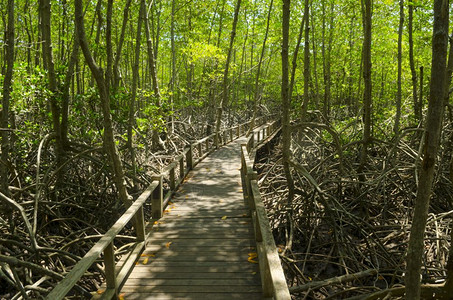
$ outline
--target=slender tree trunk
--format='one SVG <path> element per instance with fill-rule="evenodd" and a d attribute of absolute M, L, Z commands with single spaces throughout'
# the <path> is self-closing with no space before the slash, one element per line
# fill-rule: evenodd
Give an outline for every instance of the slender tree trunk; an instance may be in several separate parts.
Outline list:
<path fill-rule="evenodd" d="M 420 87 L 420 94 L 418 103 L 418 115 L 420 116 L 420 120 L 419 122 L 421 126 L 423 122 L 423 116 L 422 112 L 423 108 L 423 104 L 424 86 L 424 68 L 422 65 L 420 68 L 420 83 L 419 81 Z"/>
<path fill-rule="evenodd" d="M 322 3 L 322 45 L 323 67 L 324 89 L 323 112 L 324 116 L 327 120 L 330 113 L 331 93 L 331 81 L 330 60 L 330 56 L 332 40 L 332 24 L 330 24 L 330 27 L 328 43 L 328 48 L 326 52 L 326 17 L 327 19 L 326 11 L 326 7 L 325 0 L 323 0 Z M 333 16 L 332 18 L 331 23 L 333 23 Z M 333 14 L 332 10 L 330 14 Z M 333 10 L 333 4 L 332 7 Z"/>
<path fill-rule="evenodd" d="M 417 79 L 417 75 L 415 67 L 413 44 L 413 9 L 414 3 L 408 3 L 408 32 L 409 54 L 409 62 L 410 66 L 412 83 L 413 105 L 414 114 L 416 122 L 419 123 L 422 117 L 419 114 L 419 103 L 417 93 L 418 84 Z"/>
<path fill-rule="evenodd" d="M 51 0 L 40 0 L 41 28 L 43 43 L 42 47 L 43 51 L 43 57 L 44 65 L 47 70 L 48 86 L 51 93 L 50 98 L 51 113 L 52 113 L 53 128 L 56 135 L 56 158 L 58 166 L 62 163 L 63 149 L 61 140 L 60 117 L 60 108 L 57 101 L 58 93 L 58 87 L 56 74 L 54 65 L 51 35 Z"/>
<path fill-rule="evenodd" d="M 171 66 L 171 83 L 170 90 L 171 88 L 170 103 L 171 109 L 173 112 L 174 108 L 174 103 L 176 91 L 175 87 L 176 81 L 176 60 L 175 37 L 175 1 L 177 0 L 172 0 L 171 23 L 171 55 L 172 59 Z M 170 117 L 170 132 L 173 133 L 174 129 L 174 125 L 173 114 L 171 114 Z"/>
<path fill-rule="evenodd" d="M 282 57 L 282 88 L 281 92 L 282 98 L 282 144 L 283 166 L 289 190 L 288 199 L 288 205 L 292 203 L 294 196 L 294 182 L 292 177 L 289 163 L 291 154 L 291 139 L 290 116 L 290 105 L 289 84 L 288 80 L 289 74 L 289 61 L 288 57 L 289 47 L 289 36 L 290 14 L 290 0 L 283 0 L 282 38 L 282 49 L 281 53 Z"/>
<path fill-rule="evenodd" d="M 313 93 L 314 99 L 314 104 L 317 110 L 319 110 L 319 90 L 320 92 L 318 79 L 317 64 L 318 61 L 317 56 L 317 49 L 315 37 L 315 32 L 314 27 L 315 29 L 314 18 L 314 14 L 311 14 L 310 22 L 312 30 L 311 32 L 312 36 L 312 40 L 313 58 L 313 68 L 314 84 L 314 88 L 315 92 Z"/>
<path fill-rule="evenodd" d="M 402 68 L 402 37 L 404 22 L 404 0 L 399 0 L 400 10 L 400 16 L 398 34 L 398 51 L 397 55 L 398 65 L 397 85 L 396 106 L 396 114 L 395 119 L 394 128 L 393 128 L 395 136 L 399 135 L 400 122 L 401 114 L 401 106 L 402 90 L 401 86 Z"/>
<path fill-rule="evenodd" d="M 139 17 L 138 19 L 136 35 L 135 44 L 135 57 L 133 67 L 131 94 L 131 98 L 129 106 L 129 119 L 127 131 L 127 135 L 128 139 L 127 142 L 127 146 L 129 150 L 131 158 L 132 171 L 135 179 L 136 175 L 136 165 L 135 152 L 133 144 L 133 128 L 135 125 L 136 98 L 137 92 L 137 86 L 139 74 L 140 56 L 141 36 L 141 32 L 143 20 L 145 13 L 145 5 L 140 5 Z M 134 187 L 135 189 L 135 182 Z"/>
<path fill-rule="evenodd" d="M 426 126 L 425 128 L 424 155 L 420 172 L 420 177 L 414 211 L 406 260 L 407 262 L 407 269 L 405 278 L 406 286 L 406 299 L 420 299 L 420 274 L 422 263 L 424 248 L 424 235 L 429 206 L 429 202 L 432 190 L 434 174 L 437 157 L 440 141 L 440 136 L 444 111 L 444 103 L 446 86 L 446 63 L 448 43 L 449 13 L 449 9 L 448 0 L 434 0 L 434 22 L 432 44 L 433 49 L 432 56 L 432 65 L 429 103 Z"/>
<path fill-rule="evenodd" d="M 120 156 L 115 143 L 112 120 L 110 112 L 110 100 L 105 77 L 101 68 L 96 63 L 90 51 L 86 38 L 84 26 L 82 3 L 82 0 L 75 0 L 75 21 L 79 43 L 87 63 L 96 81 L 100 97 L 104 123 L 104 148 L 108 155 L 111 166 L 113 170 L 115 184 L 119 194 L 119 198 L 126 206 L 130 206 L 131 202 L 131 199 L 127 192 L 123 168 Z M 106 17 L 110 19 L 111 15 Z"/>
<path fill-rule="evenodd" d="M 7 9 L 8 15 L 8 19 L 5 37 L 6 47 L 5 65 L 6 70 L 2 71 L 4 75 L 3 85 L 3 89 L 1 121 L 0 127 L 3 129 L 0 133 L 2 138 L 1 145 L 0 179 L 0 191 L 9 198 L 9 179 L 8 181 L 9 174 L 8 169 L 9 159 L 9 155 L 11 148 L 10 142 L 9 121 L 9 111 L 10 97 L 12 86 L 12 80 L 14 59 L 15 37 L 14 14 L 14 0 L 8 0 Z M 6 208 L 0 207 L 4 209 Z"/>
<path fill-rule="evenodd" d="M 261 70 L 262 62 L 264 57 L 266 45 L 269 29 L 271 13 L 272 13 L 273 0 L 271 0 L 269 5 L 269 9 L 267 18 L 267 22 L 265 34 L 263 41 L 261 52 L 257 69 L 257 71 L 255 79 L 254 100 L 253 114 L 249 130 L 248 129 L 247 135 L 249 135 L 252 131 L 255 125 L 255 119 L 257 115 L 257 108 L 260 95 L 259 90 L 260 92 L 259 81 Z"/>
<path fill-rule="evenodd" d="M 159 109 L 159 113 L 162 114 L 161 107 L 161 95 L 160 91 L 157 77 L 156 60 L 153 42 L 151 35 L 150 36 L 149 17 L 146 8 L 145 1 L 146 0 L 142 0 L 141 5 L 145 6 L 143 10 L 144 16 L 145 31 L 147 40 L 148 64 L 150 71 L 153 87 L 154 96 L 156 105 Z M 153 146 L 153 150 L 163 149 L 164 146 L 159 136 L 159 131 L 156 129 L 154 129 L 152 139 Z"/>
<path fill-rule="evenodd" d="M 221 121 L 223 111 L 227 107 L 228 103 L 228 78 L 229 66 L 230 62 L 235 38 L 236 34 L 236 30 L 238 18 L 241 2 L 241 0 L 237 0 L 236 8 L 235 9 L 233 21 L 229 47 L 227 57 L 225 64 L 224 74 L 223 81 L 223 92 L 222 99 L 217 109 L 216 128 L 216 145 L 218 146 Z"/>
<path fill-rule="evenodd" d="M 126 29 L 128 20 L 129 12 L 130 7 L 132 0 L 127 0 L 123 12 L 123 19 L 120 36 L 117 47 L 114 61 L 113 66 L 113 90 L 116 92 L 118 89 L 120 80 L 119 65 L 120 60 L 123 46 L 124 42 Z"/>
<path fill-rule="evenodd" d="M 363 18 L 364 31 L 363 50 L 363 76 L 365 87 L 363 97 L 363 133 L 362 148 L 359 168 L 360 178 L 361 181 L 365 181 L 365 177 L 362 172 L 363 172 L 367 163 L 368 149 L 371 136 L 371 111 L 372 99 L 371 60 L 371 44 L 372 10 L 372 0 L 363 0 L 365 7 Z"/>
<path fill-rule="evenodd" d="M 79 43 L 77 38 L 75 38 L 71 55 L 69 59 L 69 63 L 67 71 L 65 76 L 64 83 L 62 90 L 61 128 L 61 138 L 64 150 L 69 148 L 68 130 L 69 124 L 68 125 L 69 111 L 70 91 L 71 83 L 73 78 L 75 65 L 78 59 L 79 50 Z"/>
<path fill-rule="evenodd" d="M 447 71 L 446 78 L 445 90 L 444 94 L 445 100 L 445 104 L 448 105 L 450 96 L 450 87 L 452 79 L 453 67 L 453 36 L 450 36 L 449 41 L 450 46 L 449 50 Z M 447 275 L 446 283 L 445 284 L 446 294 L 453 295 L 453 247 L 450 246 L 448 262 L 446 267 Z M 449 178 L 453 183 L 453 155 L 451 155 L 449 169 Z M 450 137 L 450 142 L 452 145 L 453 138 L 453 134 Z M 452 238 L 453 236 L 453 231 L 449 231 Z M 453 229 L 453 223 L 451 223 L 450 228 Z"/>
<path fill-rule="evenodd" d="M 303 102 L 301 115 L 304 120 L 306 113 L 308 109 L 309 99 L 309 91 L 310 69 L 310 60 L 309 37 L 309 28 L 310 30 L 309 21 L 309 0 L 305 0 L 304 16 L 305 20 L 304 55 L 304 98 Z"/>
<path fill-rule="evenodd" d="M 306 21 L 305 15 L 302 19 L 300 27 L 297 41 L 292 59 L 291 80 L 290 78 L 288 94 L 289 94 L 289 101 L 291 101 L 292 93 L 293 95 L 293 90 L 295 79 L 295 75 L 297 67 L 297 60 L 301 42 L 304 31 L 305 25 L 305 19 Z"/>

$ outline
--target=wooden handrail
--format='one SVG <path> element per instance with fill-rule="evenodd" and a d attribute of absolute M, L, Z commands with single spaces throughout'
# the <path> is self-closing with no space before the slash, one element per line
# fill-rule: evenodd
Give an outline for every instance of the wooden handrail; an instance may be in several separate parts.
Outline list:
<path fill-rule="evenodd" d="M 249 155 L 249 152 L 256 151 L 256 147 L 269 141 L 278 131 L 279 127 L 277 121 L 265 127 L 261 130 L 256 130 L 257 136 L 253 131 L 246 144 L 241 145 L 241 174 L 244 194 L 249 203 L 253 222 L 259 262 L 263 293 L 263 298 L 272 297 L 276 300 L 290 300 L 291 298 L 283 270 L 270 226 L 269 221 L 264 204 L 262 201 L 257 181 L 257 173 L 253 170 L 254 162 L 254 155 Z"/>
<path fill-rule="evenodd" d="M 110 299 L 118 294 L 119 290 L 143 251 L 145 247 L 146 233 L 143 206 L 151 198 L 152 222 L 162 217 L 163 211 L 169 200 L 191 169 L 208 155 L 216 149 L 215 133 L 187 146 L 181 155 L 163 169 L 161 174 L 153 176 L 150 184 L 147 188 L 105 234 L 55 287 L 47 296 L 47 300 L 62 300 L 70 290 L 76 285 L 78 281 L 99 257 L 103 254 L 105 267 L 107 288 L 100 299 Z M 130 220 L 134 220 L 136 244 L 133 248 L 120 267 L 115 267 L 114 239 Z M 250 125 L 250 121 L 234 127 L 225 129 L 220 132 L 219 136 L 223 138 L 222 145 L 232 141 L 244 134 Z M 163 196 L 163 179 L 168 175 L 170 190 Z M 256 126 L 260 126 L 269 120 L 272 116 L 263 116 L 255 121 Z M 197 158 L 194 154 L 194 149 L 198 149 Z M 176 167 L 180 167 L 177 175 Z M 203 153 L 203 143 L 206 147 Z"/>

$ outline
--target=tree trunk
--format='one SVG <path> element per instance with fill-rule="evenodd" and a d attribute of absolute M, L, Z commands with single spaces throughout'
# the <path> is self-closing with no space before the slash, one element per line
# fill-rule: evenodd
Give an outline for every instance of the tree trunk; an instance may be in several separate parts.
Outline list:
<path fill-rule="evenodd" d="M 127 0 L 123 12 L 123 20 L 122 25 L 119 42 L 118 43 L 116 51 L 115 58 L 113 65 L 113 90 L 116 92 L 118 89 L 120 80 L 119 65 L 120 60 L 123 46 L 125 37 L 125 33 L 127 25 L 128 20 L 129 10 L 132 0 Z"/>
<path fill-rule="evenodd" d="M 9 121 L 9 113 L 10 95 L 12 87 L 12 81 L 14 58 L 15 38 L 14 15 L 14 0 L 8 0 L 7 8 L 8 16 L 8 21 L 5 34 L 6 50 L 5 62 L 6 64 L 6 73 L 4 70 L 3 90 L 1 121 L 0 127 L 2 128 L 1 133 L 1 151 L 0 174 L 0 189 L 2 193 L 9 197 L 9 174 L 8 169 L 9 155 L 11 148 L 10 142 Z M 3 209 L 10 209 L 1 207 Z"/>
<path fill-rule="evenodd" d="M 365 181 L 365 177 L 362 172 L 363 172 L 367 163 L 368 147 L 371 135 L 371 113 L 372 97 L 371 62 L 371 43 L 372 11 L 371 13 L 372 5 L 372 0 L 363 0 L 362 2 L 365 6 L 363 13 L 364 41 L 363 39 L 363 76 L 365 87 L 363 97 L 363 133 L 362 148 L 359 168 L 358 171 L 360 174 L 360 181 Z"/>
<path fill-rule="evenodd" d="M 305 0 L 304 16 L 305 20 L 305 26 L 304 49 L 304 98 L 303 102 L 301 115 L 304 120 L 308 107 L 309 99 L 309 87 L 310 69 L 309 36 L 309 28 L 310 30 L 309 21 L 309 0 Z"/>
<path fill-rule="evenodd" d="M 131 98 L 129 106 L 129 118 L 127 132 L 127 146 L 129 150 L 131 157 L 131 162 L 134 178 L 136 177 L 136 164 L 135 153 L 133 143 L 133 128 L 135 125 L 135 111 L 136 103 L 137 85 L 139 74 L 140 55 L 141 37 L 141 32 L 143 20 L 145 5 L 140 5 L 139 17 L 137 25 L 136 37 L 135 42 L 135 57 L 133 67 L 131 94 Z"/>
<path fill-rule="evenodd" d="M 229 66 L 231 58 L 232 51 L 236 34 L 236 30 L 241 0 L 237 0 L 236 8 L 235 9 L 230 40 L 230 43 L 226 60 L 225 65 L 223 80 L 223 92 L 222 99 L 217 109 L 216 128 L 216 144 L 218 147 L 219 139 L 219 135 L 222 115 L 223 111 L 227 107 L 228 103 L 228 78 Z"/>
<path fill-rule="evenodd" d="M 155 100 L 156 105 L 158 108 L 160 114 L 162 114 L 161 107 L 161 96 L 157 76 L 155 52 L 152 38 L 150 34 L 149 21 L 149 17 L 146 9 L 145 0 L 141 0 L 141 6 L 145 6 L 143 9 L 145 27 L 145 31 L 147 40 L 148 64 L 150 71 L 152 81 L 153 85 L 153 89 Z M 153 129 L 152 144 L 153 150 L 163 149 L 164 145 L 160 139 L 158 129 Z"/>
<path fill-rule="evenodd" d="M 450 91 L 450 86 L 452 78 L 453 68 L 453 47 L 452 49 L 453 41 L 453 36 L 450 36 L 449 41 L 450 46 L 448 58 L 448 64 L 447 69 L 445 89 L 444 94 L 445 100 L 445 105 L 449 105 Z M 447 273 L 447 277 L 445 285 L 446 294 L 453 295 L 453 247 L 450 246 L 448 262 L 446 268 Z M 450 159 L 449 172 L 449 177 L 452 182 L 453 178 L 453 154 Z M 451 237 L 453 237 L 453 223 L 449 226 L 451 227 L 450 232 Z M 453 138 L 453 134 L 450 137 L 450 144 L 452 144 Z"/>
<path fill-rule="evenodd" d="M 414 3 L 408 3 L 408 32 L 409 54 L 409 61 L 411 72 L 412 85 L 413 103 L 413 107 L 415 119 L 418 124 L 421 120 L 422 116 L 419 114 L 420 108 L 419 110 L 419 105 L 417 93 L 418 84 L 417 79 L 417 73 L 416 73 L 413 49 L 413 9 Z"/>
<path fill-rule="evenodd" d="M 108 155 L 111 166 L 113 170 L 115 184 L 119 194 L 119 199 L 128 207 L 131 203 L 131 199 L 127 192 L 123 168 L 120 156 L 115 143 L 113 130 L 112 119 L 110 112 L 110 100 L 106 82 L 102 69 L 96 63 L 89 49 L 85 33 L 83 15 L 82 0 L 75 0 L 75 21 L 77 32 L 77 37 L 86 61 L 96 81 L 99 93 L 103 115 L 104 127 L 104 148 Z"/>
<path fill-rule="evenodd" d="M 283 165 L 289 191 L 288 198 L 288 205 L 292 203 L 294 196 L 294 182 L 291 173 L 289 161 L 290 162 L 291 148 L 290 113 L 290 101 L 288 75 L 289 77 L 289 61 L 288 57 L 289 47 L 289 36 L 290 14 L 290 0 L 283 0 L 282 38 L 282 88 L 281 92 L 282 98 L 282 143 Z"/>
<path fill-rule="evenodd" d="M 172 0 L 171 21 L 171 59 L 172 57 L 171 66 L 171 83 L 170 87 L 171 91 L 170 98 L 170 105 L 172 112 L 174 109 L 174 100 L 176 92 L 175 86 L 176 82 L 176 60 L 175 37 L 175 1 L 177 0 Z M 174 125 L 173 114 L 170 114 L 170 133 L 174 133 Z"/>
<path fill-rule="evenodd" d="M 69 125 L 68 123 L 69 111 L 70 91 L 70 87 L 72 79 L 74 74 L 74 70 L 76 63 L 78 59 L 79 50 L 79 41 L 75 37 L 71 55 L 69 59 L 70 59 L 67 71 L 65 75 L 64 84 L 62 88 L 62 93 L 61 126 L 61 136 L 62 144 L 64 149 L 69 149 L 68 130 Z"/>
<path fill-rule="evenodd" d="M 247 133 L 247 136 L 251 133 L 255 125 L 255 119 L 257 115 L 257 108 L 260 95 L 259 91 L 260 89 L 259 85 L 259 81 L 261 70 L 262 63 L 264 56 L 267 38 L 268 36 L 270 20 L 272 9 L 273 4 L 273 0 L 271 0 L 269 5 L 269 9 L 267 18 L 267 22 L 265 34 L 263 41 L 260 58 L 259 59 L 255 80 L 254 99 L 253 114 L 249 129 Z"/>
<path fill-rule="evenodd" d="M 406 299 L 420 299 L 420 274 L 424 249 L 424 235 L 429 206 L 429 202 L 432 190 L 434 173 L 438 150 L 440 142 L 440 135 L 443 119 L 446 77 L 446 63 L 448 43 L 449 9 L 448 4 L 448 0 L 434 0 L 434 20 L 432 44 L 433 49 L 432 56 L 432 65 L 429 103 L 425 133 L 424 147 L 423 151 L 424 155 L 420 172 L 420 178 L 418 187 L 406 260 L 407 262 L 407 269 L 405 278 L 406 286 Z"/>
<path fill-rule="evenodd" d="M 57 80 L 54 64 L 51 35 L 51 0 L 41 0 L 40 3 L 41 25 L 41 31 L 43 43 L 42 48 L 44 66 L 47 70 L 48 87 L 51 94 L 50 97 L 50 103 L 52 116 L 53 128 L 56 135 L 56 158 L 58 166 L 62 163 L 63 149 L 61 140 L 60 117 L 60 108 L 57 102 L 58 93 Z"/>
<path fill-rule="evenodd" d="M 404 0 L 399 0 L 400 10 L 400 15 L 398 33 L 398 44 L 397 48 L 398 48 L 397 58 L 398 62 L 397 81 L 396 109 L 396 113 L 394 126 L 393 130 L 396 137 L 399 135 L 400 122 L 401 114 L 401 106 L 402 90 L 401 86 L 402 66 L 402 37 L 404 22 Z"/>
<path fill-rule="evenodd" d="M 293 93 L 293 89 L 295 80 L 295 75 L 297 67 L 297 62 L 298 54 L 303 34 L 304 33 L 305 23 L 306 17 L 305 19 L 305 15 L 302 19 L 300 27 L 297 41 L 292 59 L 291 80 L 290 78 L 288 94 L 289 96 L 289 101 L 290 103 L 291 99 Z"/>

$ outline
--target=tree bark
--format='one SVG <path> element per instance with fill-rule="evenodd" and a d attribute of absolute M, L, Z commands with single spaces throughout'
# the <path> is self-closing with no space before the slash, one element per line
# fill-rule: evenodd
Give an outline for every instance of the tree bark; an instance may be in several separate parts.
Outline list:
<path fill-rule="evenodd" d="M 367 163 L 368 147 L 370 142 L 371 132 L 371 116 L 372 94 L 372 85 L 371 74 L 372 70 L 371 59 L 371 51 L 372 11 L 372 0 L 363 0 L 364 7 L 363 16 L 364 37 L 363 44 L 363 76 L 365 87 L 363 97 L 363 134 L 361 155 L 359 168 L 358 171 L 360 173 L 360 181 L 365 181 L 365 177 L 362 172 L 363 172 Z"/>
<path fill-rule="evenodd" d="M 407 262 L 407 269 L 405 277 L 406 287 L 406 299 L 420 299 L 420 274 L 424 249 L 424 235 L 429 206 L 429 202 L 432 190 L 434 173 L 438 150 L 440 142 L 440 135 L 444 111 L 444 104 L 446 77 L 446 64 L 448 41 L 449 11 L 448 0 L 434 0 L 434 20 L 432 44 L 433 49 L 432 56 L 432 65 L 429 103 L 425 133 L 424 147 L 423 151 L 424 155 L 420 172 L 420 177 L 414 211 L 406 260 Z"/>
<path fill-rule="evenodd" d="M 115 57 L 113 65 L 113 91 L 117 92 L 119 85 L 120 79 L 119 64 L 125 37 L 125 33 L 129 16 L 129 11 L 132 0 L 127 0 L 123 12 L 123 19 L 120 36 L 117 47 L 115 55 Z"/>
<path fill-rule="evenodd" d="M 108 155 L 114 176 L 114 181 L 119 194 L 119 199 L 128 207 L 131 203 L 131 198 L 127 192 L 123 168 L 120 156 L 115 143 L 112 120 L 110 112 L 110 100 L 107 88 L 108 86 L 102 70 L 96 63 L 90 51 L 86 38 L 84 26 L 82 3 L 82 0 L 75 0 L 75 21 L 77 32 L 77 37 L 86 61 L 96 81 L 100 98 L 103 115 L 104 127 L 104 148 Z"/>
<path fill-rule="evenodd" d="M 47 70 L 48 87 L 51 94 L 49 97 L 52 116 L 53 128 L 56 135 L 56 158 L 58 166 L 62 163 L 63 151 L 60 124 L 60 108 L 57 101 L 58 93 L 58 86 L 53 57 L 53 50 L 51 36 L 51 0 L 41 0 L 40 3 L 41 25 L 41 31 L 43 44 L 42 47 L 43 59 L 44 65 Z"/>
<path fill-rule="evenodd" d="M 282 38 L 282 49 L 281 53 L 282 57 L 282 87 L 281 91 L 282 99 L 282 142 L 283 166 L 287 182 L 289 192 L 288 197 L 288 204 L 292 203 L 294 196 L 294 182 L 292 177 L 290 168 L 291 144 L 290 112 L 289 78 L 289 61 L 288 57 L 289 47 L 289 36 L 290 14 L 290 0 L 283 0 Z"/>
<path fill-rule="evenodd" d="M 399 0 L 400 9 L 400 13 L 398 33 L 398 44 L 397 48 L 398 48 L 397 58 L 398 62 L 397 81 L 396 109 L 396 113 L 394 126 L 393 130 L 396 137 L 399 135 L 400 122 L 401 114 L 401 107 L 402 89 L 401 85 L 402 69 L 402 37 L 404 22 L 404 0 Z"/>
<path fill-rule="evenodd" d="M 171 83 L 170 87 L 171 91 L 170 98 L 170 103 L 171 109 L 173 112 L 174 106 L 174 100 L 176 92 L 175 86 L 176 82 L 176 60 L 175 37 L 175 1 L 177 0 L 172 0 L 171 15 L 171 60 L 172 58 L 171 65 Z M 173 133 L 174 129 L 174 125 L 173 114 L 171 114 L 170 117 L 170 132 Z"/>
<path fill-rule="evenodd" d="M 301 116 L 304 120 L 308 107 L 309 99 L 309 89 L 310 69 L 309 36 L 309 32 L 310 28 L 309 23 L 309 1 L 305 0 L 304 14 L 305 22 L 305 26 L 304 49 L 304 98 L 303 102 Z"/>
<path fill-rule="evenodd" d="M 409 61 L 411 73 L 412 85 L 413 103 L 413 107 L 415 119 L 417 123 L 421 121 L 422 116 L 421 115 L 421 111 L 419 107 L 419 104 L 417 92 L 418 84 L 417 79 L 417 75 L 415 67 L 413 44 L 413 8 L 414 4 L 409 2 L 408 7 L 408 32 L 409 54 Z"/>
<path fill-rule="evenodd" d="M 267 18 L 267 22 L 265 34 L 263 41 L 260 58 L 259 59 L 255 81 L 254 99 L 253 114 L 249 129 L 247 133 L 247 136 L 251 133 L 255 125 L 255 119 L 257 115 L 257 108 L 260 95 L 259 91 L 260 89 L 259 85 L 259 81 L 261 70 L 262 63 L 264 56 L 266 44 L 267 39 L 269 30 L 270 20 L 272 9 L 273 4 L 273 0 L 271 0 L 269 5 L 269 9 Z"/>
<path fill-rule="evenodd" d="M 2 128 L 1 135 L 2 140 L 1 145 L 0 179 L 0 190 L 9 198 L 9 176 L 8 167 L 9 155 L 11 148 L 10 142 L 9 121 L 9 115 L 10 96 L 12 88 L 12 80 L 14 59 L 15 37 L 14 14 L 14 0 L 8 0 L 7 7 L 8 19 L 5 37 L 6 47 L 5 66 L 7 71 L 3 71 L 4 75 L 3 86 L 3 91 L 1 121 L 0 127 Z"/>
<path fill-rule="evenodd" d="M 131 98 L 129 106 L 129 116 L 127 132 L 127 146 L 129 150 L 131 158 L 132 171 L 135 179 L 136 171 L 136 165 L 135 152 L 133 144 L 133 128 L 135 125 L 135 114 L 137 89 L 137 85 L 139 74 L 140 55 L 141 37 L 142 24 L 144 20 L 145 10 L 145 5 L 140 5 L 139 16 L 137 27 L 135 43 L 135 55 L 132 72 L 132 77 Z"/>
<path fill-rule="evenodd" d="M 154 98 L 156 106 L 157 106 L 160 114 L 162 114 L 161 107 L 161 95 L 160 91 L 157 77 L 156 62 L 155 52 L 152 38 L 150 33 L 149 20 L 149 16 L 146 9 L 145 0 L 142 0 L 140 5 L 145 7 L 143 9 L 145 30 L 147 41 L 148 63 L 150 72 L 153 85 Z M 153 128 L 152 143 L 153 150 L 157 150 L 165 148 L 159 136 L 159 132 L 157 128 Z"/>
<path fill-rule="evenodd" d="M 228 103 L 228 80 L 229 64 L 230 64 L 234 41 L 236 34 L 236 30 L 241 2 L 241 0 L 237 0 L 234 15 L 231 34 L 230 43 L 226 60 L 225 65 L 223 80 L 223 89 L 222 99 L 217 109 L 216 128 L 216 144 L 218 147 L 219 139 L 219 135 L 222 115 L 223 111 L 227 107 Z"/>

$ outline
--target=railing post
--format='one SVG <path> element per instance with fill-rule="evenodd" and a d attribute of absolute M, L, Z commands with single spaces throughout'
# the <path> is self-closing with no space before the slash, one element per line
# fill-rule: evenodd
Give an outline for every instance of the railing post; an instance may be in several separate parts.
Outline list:
<path fill-rule="evenodd" d="M 106 286 L 108 290 L 114 290 L 115 299 L 119 298 L 118 297 L 118 288 L 116 279 L 115 268 L 115 257 L 114 250 L 113 241 L 105 248 L 104 253 L 105 274 L 106 282 Z"/>
<path fill-rule="evenodd" d="M 137 212 L 135 216 L 135 227 L 137 239 L 138 242 L 140 242 L 144 241 L 146 236 L 145 231 L 144 213 L 143 206 L 141 206 L 139 210 Z"/>
<path fill-rule="evenodd" d="M 206 149 L 207 154 L 210 150 L 209 147 L 209 139 L 210 138 L 206 139 L 205 143 Z"/>
<path fill-rule="evenodd" d="M 173 192 L 175 189 L 175 172 L 176 164 L 174 163 L 172 163 L 172 166 L 169 172 L 170 188 Z"/>
<path fill-rule="evenodd" d="M 180 166 L 179 178 L 182 180 L 183 179 L 185 174 L 184 163 L 184 157 L 182 154 L 179 160 L 179 168 Z"/>
<path fill-rule="evenodd" d="M 189 144 L 191 145 L 188 145 L 189 150 L 188 151 L 186 154 L 186 157 L 187 169 L 190 170 L 193 168 L 193 144 Z M 199 155 L 201 159 L 202 153 L 201 148 L 202 148 L 200 143 L 199 146 Z"/>
<path fill-rule="evenodd" d="M 237 138 L 241 137 L 240 136 L 240 125 L 241 127 L 240 123 L 237 127 Z"/>
<path fill-rule="evenodd" d="M 203 155 L 203 153 L 202 146 L 203 146 L 202 143 L 198 143 L 198 155 L 200 159 Z"/>
<path fill-rule="evenodd" d="M 157 220 L 161 218 L 163 214 L 163 176 L 161 175 L 157 175 L 152 177 L 153 182 L 155 180 L 159 182 L 158 186 L 157 186 L 152 195 L 152 201 L 151 199 L 152 205 L 152 218 Z"/>

